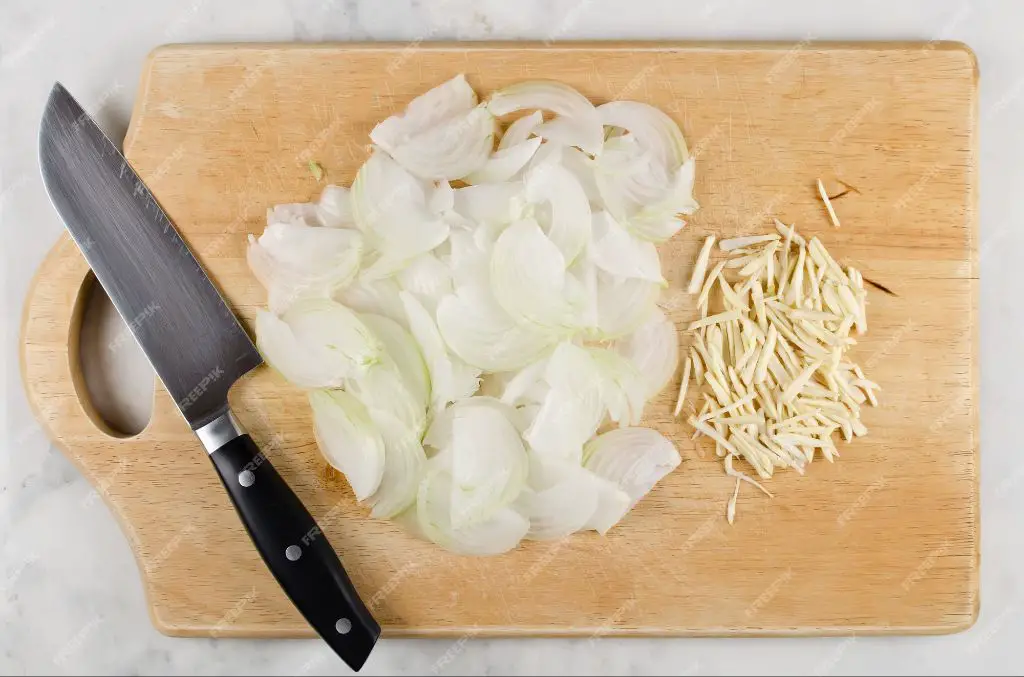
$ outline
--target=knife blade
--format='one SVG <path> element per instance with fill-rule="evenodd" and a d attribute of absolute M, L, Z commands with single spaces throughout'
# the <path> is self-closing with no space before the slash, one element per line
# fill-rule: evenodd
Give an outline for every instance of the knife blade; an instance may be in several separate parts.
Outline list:
<path fill-rule="evenodd" d="M 336 554 L 310 514 L 237 421 L 228 406 L 227 393 L 236 380 L 262 363 L 262 358 L 238 320 L 141 178 L 62 84 L 56 82 L 46 104 L 39 135 L 39 158 L 44 184 L 54 206 L 112 302 L 131 330 L 185 419 L 204 445 L 250 536 L 275 578 L 310 624 L 348 665 L 357 671 L 363 665 L 380 634 L 380 628 L 359 597 Z"/>

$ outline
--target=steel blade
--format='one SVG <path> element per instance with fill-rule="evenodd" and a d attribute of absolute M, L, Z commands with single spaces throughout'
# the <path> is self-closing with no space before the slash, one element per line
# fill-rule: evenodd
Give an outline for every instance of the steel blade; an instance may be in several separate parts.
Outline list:
<path fill-rule="evenodd" d="M 44 184 L 55 207 L 100 282 L 192 428 L 199 428 L 226 411 L 228 390 L 236 379 L 261 363 L 261 357 L 240 324 L 147 187 L 118 150 L 60 83 L 54 86 L 45 109 L 40 132 L 39 155 Z"/>

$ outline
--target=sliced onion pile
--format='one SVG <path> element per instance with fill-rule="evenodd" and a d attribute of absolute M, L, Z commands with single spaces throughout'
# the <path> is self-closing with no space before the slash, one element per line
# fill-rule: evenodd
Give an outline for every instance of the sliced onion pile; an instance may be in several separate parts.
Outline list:
<path fill-rule="evenodd" d="M 550 81 L 524 82 L 493 93 L 483 104 L 461 74 L 412 101 L 403 113 L 384 120 L 370 133 L 374 147 L 350 189 L 329 185 L 317 203 L 279 206 L 269 211 L 266 231 L 249 244 L 249 265 L 267 291 L 269 309 L 257 314 L 257 344 L 268 362 L 290 382 L 308 390 L 317 442 L 326 459 L 346 476 L 357 498 L 381 518 L 393 518 L 447 550 L 468 555 L 493 555 L 513 549 L 522 539 L 558 539 L 580 530 L 608 531 L 681 460 L 673 444 L 655 431 L 639 427 L 646 403 L 671 380 L 679 364 L 677 330 L 655 305 L 665 283 L 655 245 L 674 235 L 697 206 L 692 197 L 694 166 L 679 128 L 667 115 L 643 103 L 617 101 L 597 107 L 570 86 Z M 506 125 L 497 118 L 523 111 Z"/>
<path fill-rule="evenodd" d="M 816 237 L 806 240 L 793 228 L 776 221 L 776 233 L 723 240 L 718 246 L 727 255 L 707 274 L 714 237 L 708 237 L 697 259 L 688 291 L 699 295 L 697 303 L 702 317 L 689 325 L 694 340 L 683 366 L 683 377 L 675 414 L 681 413 L 691 376 L 699 388 L 700 409 L 688 418 L 697 435 L 711 438 L 728 474 L 736 478 L 736 486 L 727 508 L 728 522 L 733 523 L 740 483 L 746 481 L 772 496 L 758 481 L 733 467 L 734 459 L 745 459 L 761 479 L 770 479 L 777 468 L 791 468 L 802 474 L 818 453 L 831 462 L 839 455 L 833 436 L 838 431 L 846 442 L 868 433 L 859 416 L 866 401 L 875 407 L 879 385 L 867 379 L 862 369 L 848 358 L 848 350 L 857 343 L 850 330 L 862 335 L 867 329 L 867 296 L 862 275 L 853 267 L 842 268 Z"/>

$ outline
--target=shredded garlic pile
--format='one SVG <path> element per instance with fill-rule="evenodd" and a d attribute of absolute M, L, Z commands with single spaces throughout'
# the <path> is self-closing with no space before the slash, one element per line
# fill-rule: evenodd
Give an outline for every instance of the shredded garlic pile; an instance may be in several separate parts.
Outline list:
<path fill-rule="evenodd" d="M 711 438 L 728 474 L 737 480 L 727 511 L 728 522 L 733 523 L 740 482 L 747 481 L 771 497 L 771 493 L 753 478 L 733 467 L 733 458 L 745 459 L 762 479 L 769 479 L 776 468 L 792 468 L 801 474 L 818 451 L 831 462 L 839 455 L 832 435 L 838 430 L 847 442 L 868 432 L 860 420 L 861 407 L 866 401 L 875 407 L 878 384 L 867 379 L 860 367 L 846 357 L 856 340 L 849 333 L 863 334 L 867 330 L 866 299 L 863 277 L 854 267 L 841 268 L 815 236 L 808 241 L 776 219 L 777 233 L 728 239 L 718 245 L 728 255 L 705 276 L 715 237 L 708 237 L 697 259 L 688 291 L 698 294 L 699 319 L 688 325 L 694 336 L 683 370 L 683 377 L 674 415 L 679 416 L 686 396 L 691 374 L 700 388 L 700 410 L 687 420 L 695 429 L 694 438 L 703 435 Z M 736 279 L 730 282 L 726 275 L 734 270 Z"/>

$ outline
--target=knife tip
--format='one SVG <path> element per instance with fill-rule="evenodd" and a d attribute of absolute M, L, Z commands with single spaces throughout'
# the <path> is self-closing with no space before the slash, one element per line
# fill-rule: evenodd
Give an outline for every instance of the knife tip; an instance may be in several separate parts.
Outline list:
<path fill-rule="evenodd" d="M 54 158 L 58 156 L 62 147 L 72 130 L 76 129 L 87 116 L 81 106 L 60 81 L 55 81 L 45 104 L 38 134 L 38 157 L 44 185 L 50 191 L 50 175 Z"/>
<path fill-rule="evenodd" d="M 46 102 L 43 115 L 42 132 L 49 127 L 55 128 L 53 131 L 74 122 L 81 122 L 87 115 L 82 107 L 60 81 L 55 81 Z"/>
<path fill-rule="evenodd" d="M 48 95 L 46 107 L 48 109 L 52 108 L 58 101 L 68 99 L 73 99 L 65 86 L 59 81 L 55 81 Z"/>

